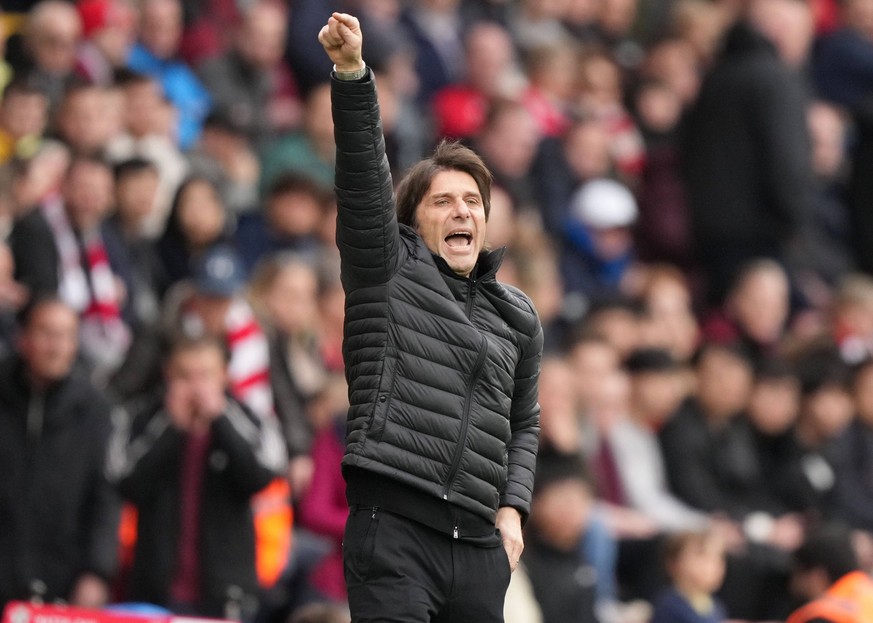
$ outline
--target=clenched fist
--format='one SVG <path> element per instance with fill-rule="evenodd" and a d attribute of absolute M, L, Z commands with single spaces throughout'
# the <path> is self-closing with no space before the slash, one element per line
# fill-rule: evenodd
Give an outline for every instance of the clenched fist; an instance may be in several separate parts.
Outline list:
<path fill-rule="evenodd" d="M 348 14 L 335 12 L 328 20 L 327 24 L 322 28 L 318 36 L 319 41 L 323 46 L 326 52 L 335 65 L 338 72 L 354 72 L 364 68 L 364 63 L 362 57 L 362 35 L 359 20 Z"/>

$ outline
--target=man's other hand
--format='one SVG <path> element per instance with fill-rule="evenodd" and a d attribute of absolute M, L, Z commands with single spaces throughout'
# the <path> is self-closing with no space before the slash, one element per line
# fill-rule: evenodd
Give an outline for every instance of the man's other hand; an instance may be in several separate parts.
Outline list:
<path fill-rule="evenodd" d="M 362 34 L 358 19 L 353 16 L 344 13 L 334 12 L 320 32 L 318 36 L 319 41 L 323 46 L 327 54 L 334 63 L 338 72 L 353 72 L 363 69 L 364 65 L 362 57 Z"/>
<path fill-rule="evenodd" d="M 515 508 L 511 507 L 502 507 L 498 509 L 496 520 L 496 527 L 500 532 L 503 543 L 505 549 L 510 563 L 511 571 L 515 571 L 519 563 L 520 557 L 524 548 L 521 523 L 521 516 Z"/>

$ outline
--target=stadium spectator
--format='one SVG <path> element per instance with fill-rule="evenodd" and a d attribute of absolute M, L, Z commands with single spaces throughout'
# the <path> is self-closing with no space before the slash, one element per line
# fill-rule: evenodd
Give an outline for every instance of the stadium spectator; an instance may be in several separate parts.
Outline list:
<path fill-rule="evenodd" d="M 684 532 L 672 536 L 665 547 L 665 563 L 673 584 L 673 588 L 657 599 L 654 607 L 651 623 L 723 623 L 727 617 L 724 606 L 715 595 L 724 578 L 726 564 L 725 559 L 725 547 L 723 542 L 714 532 Z"/>
<path fill-rule="evenodd" d="M 183 27 L 183 8 L 180 0 L 146 0 L 142 5 L 139 32 L 139 41 L 132 49 L 126 62 L 130 69 L 152 76 L 160 83 L 164 95 L 177 109 L 179 114 L 174 137 L 182 149 L 189 149 L 198 139 L 203 122 L 211 106 L 211 96 L 190 68 L 177 58 Z"/>
<path fill-rule="evenodd" d="M 144 403 L 132 406 L 126 424 L 118 428 L 110 470 L 123 496 L 135 505 L 138 516 L 138 533 L 127 598 L 162 605 L 180 614 L 216 617 L 232 616 L 235 608 L 247 617 L 253 616 L 258 586 L 255 571 L 255 532 L 249 499 L 285 469 L 285 454 L 281 438 L 268 420 L 257 417 L 228 393 L 230 386 L 227 352 L 222 342 L 213 337 L 179 338 L 169 347 L 164 364 L 165 388 Z"/>
<path fill-rule="evenodd" d="M 0 604 L 35 597 L 49 601 L 61 599 L 82 607 L 101 607 L 107 603 L 116 566 L 118 501 L 105 475 L 104 466 L 111 429 L 109 404 L 93 386 L 74 372 L 79 326 L 76 312 L 57 298 L 38 298 L 25 310 L 15 354 L 3 360 L 0 387 L 0 439 L 3 445 L 0 460 L 4 475 L 0 489 L 0 518 L 5 527 L 0 533 L 0 544 L 5 553 L 0 564 Z"/>
<path fill-rule="evenodd" d="M 233 48 L 218 57 L 207 60 L 197 68 L 197 74 L 212 97 L 212 110 L 223 114 L 244 131 L 251 144 L 261 151 L 271 143 L 276 133 L 296 125 L 300 115 L 300 106 L 292 76 L 282 60 L 286 35 L 287 11 L 283 4 L 274 0 L 260 0 L 249 6 L 235 35 Z"/>
<path fill-rule="evenodd" d="M 786 261 L 790 245 L 814 210 L 815 186 L 809 156 L 809 137 L 806 121 L 807 94 L 794 68 L 800 61 L 793 36 L 795 29 L 789 27 L 809 16 L 806 3 L 789 0 L 754 0 L 726 36 L 721 54 L 705 78 L 698 98 L 687 119 L 682 150 L 698 262 L 707 275 L 710 303 L 721 302 L 738 269 L 753 258 L 768 257 Z"/>

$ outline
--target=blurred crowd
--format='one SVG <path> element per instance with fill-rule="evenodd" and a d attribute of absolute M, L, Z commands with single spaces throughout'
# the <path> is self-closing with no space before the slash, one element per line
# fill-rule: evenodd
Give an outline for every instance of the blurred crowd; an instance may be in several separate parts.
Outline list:
<path fill-rule="evenodd" d="M 178 612 L 274 623 L 347 621 L 340 543 L 347 512 L 340 466 L 347 401 L 342 352 L 344 301 L 336 249 L 329 63 L 315 35 L 334 9 L 359 15 L 366 35 L 364 58 L 376 75 L 387 149 L 395 180 L 444 137 L 473 146 L 495 174 L 487 244 L 509 249 L 498 278 L 530 294 L 544 325 L 546 346 L 540 386 L 541 451 L 526 550 L 510 590 L 506 620 L 522 623 L 669 621 L 664 591 L 695 577 L 710 619 L 779 620 L 816 593 L 797 580 L 796 553 L 810 534 L 836 521 L 850 531 L 859 569 L 873 569 L 873 115 L 873 0 L 197 0 L 4 0 L 0 20 L 0 601 L 31 598 L 99 607 L 109 602 L 147 602 Z"/>

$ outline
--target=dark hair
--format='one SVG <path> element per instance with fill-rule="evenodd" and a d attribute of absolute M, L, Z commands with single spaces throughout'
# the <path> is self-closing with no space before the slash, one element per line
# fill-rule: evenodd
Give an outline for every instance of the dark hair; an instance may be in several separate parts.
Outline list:
<path fill-rule="evenodd" d="M 693 546 L 702 546 L 716 537 L 716 533 L 711 530 L 705 529 L 699 530 L 687 530 L 678 532 L 668 537 L 663 545 L 663 556 L 664 562 L 668 565 L 675 563 L 687 548 Z"/>
<path fill-rule="evenodd" d="M 75 311 L 56 293 L 49 291 L 41 291 L 36 293 L 16 314 L 16 321 L 20 329 L 26 329 L 30 324 L 38 312 L 45 307 L 58 305 L 71 310 L 75 315 Z"/>
<path fill-rule="evenodd" d="M 182 332 L 177 332 L 165 340 L 164 349 L 163 348 L 164 355 L 163 359 L 165 364 L 172 360 L 175 356 L 181 353 L 198 350 L 213 349 L 220 353 L 225 364 L 229 363 L 231 354 L 229 346 L 226 340 L 217 336 L 205 333 L 193 335 Z"/>
<path fill-rule="evenodd" d="M 148 171 L 158 174 L 157 166 L 149 160 L 141 157 L 134 157 L 116 164 L 113 170 L 115 181 L 118 182 L 127 176 Z"/>
<path fill-rule="evenodd" d="M 282 195 L 293 194 L 304 194 L 310 196 L 315 199 L 320 203 L 326 202 L 329 192 L 327 188 L 315 180 L 308 176 L 293 172 L 288 172 L 280 175 L 273 180 L 270 184 L 267 193 L 267 203 Z"/>
<path fill-rule="evenodd" d="M 819 568 L 825 571 L 831 584 L 843 576 L 860 568 L 852 543 L 850 530 L 841 524 L 833 523 L 825 525 L 811 533 L 800 548 L 794 553 L 794 561 L 797 568 L 802 571 L 807 571 Z"/>
<path fill-rule="evenodd" d="M 398 222 L 411 227 L 415 227 L 416 211 L 437 174 L 443 171 L 459 171 L 469 174 L 476 183 L 482 198 L 486 221 L 490 213 L 490 190 L 493 177 L 481 158 L 472 150 L 455 141 L 443 140 L 436 148 L 432 156 L 417 163 L 404 175 L 397 188 L 396 194 L 397 214 Z"/>
<path fill-rule="evenodd" d="M 4 97 L 0 99 L 4 101 L 14 95 L 38 95 L 47 99 L 48 95 L 45 88 L 34 73 L 27 72 L 18 74 L 13 78 L 5 88 L 3 92 Z"/>

